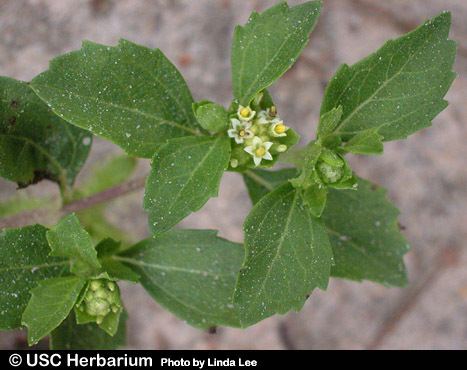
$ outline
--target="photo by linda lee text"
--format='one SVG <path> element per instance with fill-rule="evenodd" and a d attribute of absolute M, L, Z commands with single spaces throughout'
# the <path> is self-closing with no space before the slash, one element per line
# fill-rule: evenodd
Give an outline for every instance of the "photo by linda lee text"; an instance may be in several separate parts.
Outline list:
<path fill-rule="evenodd" d="M 259 363 L 255 360 L 245 360 L 241 358 L 235 359 L 229 359 L 231 358 L 223 359 L 210 358 L 206 359 L 199 359 L 193 358 L 192 360 L 183 358 L 174 360 L 169 358 L 161 358 L 161 367 L 188 367 L 192 366 L 201 369 L 208 367 L 256 367 Z"/>

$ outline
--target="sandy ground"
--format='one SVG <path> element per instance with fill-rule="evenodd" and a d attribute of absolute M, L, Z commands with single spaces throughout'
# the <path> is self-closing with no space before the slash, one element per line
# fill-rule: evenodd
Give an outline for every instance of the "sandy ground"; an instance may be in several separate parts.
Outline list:
<path fill-rule="evenodd" d="M 389 194 L 401 211 L 400 221 L 413 248 L 406 258 L 409 267 L 410 285 L 405 289 L 389 289 L 370 283 L 360 284 L 333 279 L 327 291 L 314 293 L 301 312 L 269 319 L 247 330 L 219 329 L 214 335 L 191 328 L 160 307 L 139 287 L 126 285 L 123 290 L 130 317 L 128 325 L 129 348 L 150 349 L 197 349 L 201 348 L 238 349 L 350 349 L 372 348 L 427 349 L 467 349 L 467 195 L 467 128 L 465 124 L 467 79 L 467 2 L 460 0 L 414 0 L 410 1 L 326 0 L 322 17 L 309 45 L 298 62 L 272 90 L 282 117 L 308 140 L 313 136 L 324 86 L 341 62 L 353 63 L 375 50 L 387 39 L 402 34 L 442 10 L 453 11 L 453 38 L 459 42 L 459 56 L 455 67 L 459 75 L 448 95 L 451 105 L 434 122 L 433 127 L 413 135 L 408 141 L 387 144 L 382 158 L 352 157 L 351 162 L 358 173 L 389 189 Z M 196 98 L 207 98 L 226 104 L 230 98 L 229 46 L 234 25 L 245 21 L 252 9 L 261 10 L 275 2 L 263 0 L 164 0 L 0 0 L 0 74 L 27 80 L 47 68 L 48 61 L 58 54 L 78 48 L 83 38 L 111 45 L 122 37 L 150 47 L 160 47 L 183 73 Z M 224 237 L 242 241 L 241 223 L 251 206 L 240 177 L 228 173 L 223 180 L 220 197 L 210 201 L 204 209 L 183 222 L 183 227 L 219 229 Z M 140 207 L 142 192 L 115 201 L 109 208 L 109 217 L 138 238 L 146 236 L 146 218 Z M 19 331 L 0 335 L 0 349 L 24 346 L 24 334 Z M 113 145 L 96 140 L 89 163 L 117 150 Z M 14 193 L 14 185 L 1 181 L 0 195 L 3 200 Z M 28 191 L 39 193 L 56 190 L 52 184 L 42 183 Z M 146 171 L 147 163 L 142 163 L 141 172 Z"/>

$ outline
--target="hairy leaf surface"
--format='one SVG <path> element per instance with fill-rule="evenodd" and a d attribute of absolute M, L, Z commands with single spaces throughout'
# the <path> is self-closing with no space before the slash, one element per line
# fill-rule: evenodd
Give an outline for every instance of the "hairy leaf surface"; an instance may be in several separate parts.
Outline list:
<path fill-rule="evenodd" d="M 41 339 L 47 335 L 64 321 L 71 311 L 80 294 L 85 284 L 85 280 L 76 276 L 68 276 L 49 279 L 39 282 L 38 286 L 32 289 L 31 294 L 31 298 L 22 316 L 22 324 L 28 328 L 28 341 L 29 345 L 35 344 Z"/>
<path fill-rule="evenodd" d="M 4 77 L 0 77 L 0 176 L 17 183 L 22 187 L 38 182 L 43 179 L 48 179 L 58 183 L 62 188 L 72 185 L 87 157 L 91 146 L 92 138 L 90 133 L 69 124 L 53 113 L 49 107 L 35 95 L 27 83 Z"/>
<path fill-rule="evenodd" d="M 30 291 L 42 280 L 63 275 L 69 273 L 69 260 L 49 256 L 50 250 L 46 237 L 46 227 L 35 225 L 16 229 L 7 229 L 0 232 L 0 329 L 5 330 L 17 328 L 21 325 L 21 316 L 30 298 Z"/>
<path fill-rule="evenodd" d="M 343 116 L 335 131 L 347 140 L 360 132 L 371 129 L 383 136 L 385 141 L 401 139 L 431 124 L 431 120 L 446 107 L 448 103 L 443 98 L 455 78 L 455 74 L 452 70 L 456 52 L 456 43 L 448 38 L 451 21 L 450 13 L 442 13 L 411 32 L 395 40 L 390 40 L 378 51 L 352 66 L 343 65 L 329 83 L 321 109 L 321 115 L 341 105 L 343 109 Z"/>
<path fill-rule="evenodd" d="M 75 274 L 82 276 L 89 276 L 96 275 L 99 271 L 101 267 L 97 257 L 97 253 L 94 247 L 91 237 L 82 227 L 78 219 L 73 213 L 64 218 L 47 232 L 47 239 L 52 250 L 51 255 L 65 257 L 72 261 L 71 271 Z"/>
<path fill-rule="evenodd" d="M 218 237 L 216 231 L 198 230 L 172 230 L 154 239 L 148 239 L 139 243 L 126 252 L 118 259 L 130 266 L 141 276 L 140 281 L 147 291 L 157 302 L 176 315 L 190 324 L 202 328 L 207 328 L 218 325 L 239 326 L 238 320 L 232 300 L 236 279 L 244 255 L 242 246 Z"/>
<path fill-rule="evenodd" d="M 320 220 L 312 216 L 305 205 L 300 193 L 289 184 L 285 184 L 268 194 L 255 205 L 244 223 L 246 258 L 240 273 L 235 293 L 234 303 L 237 305 L 242 326 L 251 325 L 276 313 L 283 314 L 291 310 L 299 310 L 303 305 L 308 295 L 316 288 L 326 289 L 328 283 L 332 261 L 332 251 L 324 226 Z"/>
<path fill-rule="evenodd" d="M 144 202 L 144 207 L 149 214 L 150 224 L 153 233 L 157 234 L 167 231 L 191 213 L 198 210 L 213 196 L 217 196 L 220 181 L 224 171 L 227 167 L 230 155 L 230 140 L 226 137 L 190 137 L 171 140 L 156 153 L 153 159 L 151 173 L 147 181 Z"/>
<path fill-rule="evenodd" d="M 383 189 L 363 179 L 359 179 L 357 190 L 342 190 L 330 189 L 325 209 L 322 216 L 333 250 L 334 262 L 331 272 L 331 276 L 360 281 L 369 280 L 389 286 L 404 286 L 407 282 L 407 276 L 403 258 L 409 247 L 403 236 L 399 231 L 397 223 L 398 210 L 387 198 L 386 193 Z M 280 177 L 284 185 L 293 174 L 280 170 L 275 176 L 278 181 L 267 184 L 271 175 L 255 169 L 255 173 L 261 181 L 246 181 L 253 202 L 257 193 L 266 195 L 271 187 L 280 185 Z"/>
<path fill-rule="evenodd" d="M 234 34 L 231 57 L 233 90 L 235 98 L 243 105 L 248 105 L 257 93 L 268 87 L 288 70 L 295 62 L 309 40 L 309 36 L 315 25 L 320 13 L 321 1 L 311 1 L 290 8 L 284 1 L 260 14 L 253 12 L 246 26 L 236 26 Z"/>
<path fill-rule="evenodd" d="M 119 145 L 128 153 L 137 156 L 150 158 L 160 144 L 171 138 L 197 134 L 199 130 L 192 111 L 193 98 L 181 75 L 160 50 L 143 47 L 122 39 L 116 47 L 110 47 L 85 41 L 81 49 L 58 57 L 50 63 L 50 69 L 33 79 L 32 86 L 38 95 L 51 106 L 58 115 L 75 125 L 86 129 Z"/>
<path fill-rule="evenodd" d="M 398 210 L 387 198 L 384 190 L 360 178 L 357 190 L 330 190 L 326 207 L 322 216 L 333 248 L 335 263 L 332 270 L 332 276 L 360 281 L 369 280 L 389 286 L 404 286 L 407 282 L 407 276 L 403 258 L 409 247 L 399 230 L 397 222 Z"/>

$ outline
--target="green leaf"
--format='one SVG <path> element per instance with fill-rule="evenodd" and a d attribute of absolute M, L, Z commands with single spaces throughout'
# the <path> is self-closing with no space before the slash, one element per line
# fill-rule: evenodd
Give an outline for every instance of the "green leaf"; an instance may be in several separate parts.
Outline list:
<path fill-rule="evenodd" d="M 320 184 L 315 184 L 306 189 L 302 191 L 303 198 L 313 216 L 320 217 L 324 209 L 326 204 L 328 191 L 327 187 L 318 185 Z"/>
<path fill-rule="evenodd" d="M 75 125 L 86 129 L 121 146 L 125 151 L 132 155 L 150 158 L 158 146 L 171 138 L 197 134 L 199 130 L 192 111 L 193 98 L 181 75 L 159 49 L 150 49 L 122 39 L 116 47 L 110 47 L 85 41 L 81 50 L 62 55 L 51 62 L 50 69 L 33 79 L 32 87 L 39 96 L 50 105 L 58 115 Z"/>
<path fill-rule="evenodd" d="M 335 264 L 332 268 L 331 275 L 337 277 L 360 281 L 369 280 L 389 286 L 404 286 L 407 282 L 406 272 L 402 256 L 410 249 L 404 238 L 400 233 L 397 224 L 398 211 L 386 197 L 386 192 L 381 188 L 377 188 L 367 181 L 358 178 L 358 185 L 357 190 L 340 190 L 330 189 L 327 200 L 326 207 L 322 215 L 333 250 Z M 293 172 L 277 171 L 277 181 L 269 182 L 270 175 L 263 175 L 262 171 L 254 170 L 261 181 L 255 181 L 251 178 L 246 183 L 253 201 L 257 198 L 255 194 L 267 195 L 271 187 L 286 183 L 293 176 Z M 282 174 L 282 178 L 278 175 Z"/>
<path fill-rule="evenodd" d="M 322 215 L 331 243 L 335 262 L 331 272 L 332 276 L 360 281 L 369 280 L 389 286 L 402 286 L 407 283 L 407 279 L 403 256 L 409 249 L 406 241 L 399 231 L 397 224 L 398 211 L 386 197 L 386 192 L 367 181 L 358 178 L 358 187 L 354 190 L 341 190 L 329 189 L 326 207 Z M 260 171 L 254 170 L 261 181 L 246 181 L 253 202 L 259 193 L 266 195 L 271 187 L 286 183 L 294 174 L 283 171 L 277 171 L 283 175 L 281 181 L 278 173 L 276 182 L 269 182 L 269 175 L 263 175 Z"/>
<path fill-rule="evenodd" d="M 160 304 L 183 320 L 196 327 L 207 328 L 217 325 L 239 326 L 238 319 L 232 303 L 232 297 L 238 272 L 240 268 L 244 255 L 242 246 L 217 237 L 215 231 L 197 230 L 172 230 L 154 239 L 148 239 L 141 242 L 117 258 L 131 266 L 141 277 L 141 283 L 153 298 Z"/>
<path fill-rule="evenodd" d="M 17 183 L 22 187 L 47 179 L 57 182 L 63 189 L 72 185 L 88 155 L 92 140 L 92 136 L 87 132 L 72 126 L 55 115 L 34 93 L 26 83 L 0 76 L 0 176 Z"/>
<path fill-rule="evenodd" d="M 110 238 L 105 238 L 98 243 L 95 248 L 97 253 L 98 258 L 100 259 L 108 257 L 112 257 L 113 255 L 118 253 L 121 247 L 121 243 L 118 241 L 114 240 Z"/>
<path fill-rule="evenodd" d="M 118 280 L 123 280 L 133 282 L 138 282 L 140 277 L 133 270 L 129 268 L 125 265 L 119 262 L 114 260 L 110 257 L 101 260 L 102 267 L 107 274 L 108 274 L 110 278 Z"/>
<path fill-rule="evenodd" d="M 116 313 L 112 312 L 106 316 L 101 324 L 97 325 L 108 334 L 112 336 L 116 335 L 117 332 L 119 327 L 120 318 L 122 310 L 121 310 L 117 312 Z"/>
<path fill-rule="evenodd" d="M 305 148 L 301 150 L 301 160 L 299 155 L 297 158 L 297 162 L 295 163 L 301 170 L 300 175 L 297 177 L 290 180 L 292 185 L 297 188 L 303 188 L 305 189 L 316 184 L 317 182 L 317 175 L 315 167 L 318 161 L 323 150 L 322 146 L 317 142 L 311 141 Z"/>
<path fill-rule="evenodd" d="M 7 229 L 0 232 L 0 329 L 5 330 L 17 328 L 21 325 L 21 316 L 30 298 L 30 290 L 36 286 L 39 281 L 50 278 L 60 276 L 69 272 L 69 262 L 63 259 L 49 256 L 50 249 L 46 239 L 46 228 L 38 225 L 15 229 Z"/>
<path fill-rule="evenodd" d="M 404 286 L 407 282 L 406 272 L 402 256 L 410 249 L 406 241 L 399 231 L 397 223 L 398 210 L 390 203 L 386 196 L 386 192 L 381 188 L 376 188 L 370 182 L 360 179 L 357 190 L 330 190 L 325 210 L 322 217 L 327 229 L 333 249 L 335 264 L 332 269 L 332 276 L 360 281 L 369 280 L 389 286 Z"/>
<path fill-rule="evenodd" d="M 130 268 L 120 262 L 113 259 L 113 255 L 119 251 L 121 243 L 114 240 L 108 238 L 103 240 L 96 246 L 96 250 L 98 254 L 98 257 L 103 269 L 108 275 L 111 279 L 120 280 L 124 280 L 134 282 L 139 282 L 139 275 L 137 274 Z"/>
<path fill-rule="evenodd" d="M 343 112 L 342 106 L 338 106 L 323 114 L 320 118 L 317 133 L 318 138 L 321 138 L 333 133 L 342 118 Z"/>
<path fill-rule="evenodd" d="M 22 324 L 28 328 L 28 341 L 29 345 L 35 344 L 53 330 L 58 327 L 63 320 L 68 316 L 79 296 L 79 295 L 85 284 L 85 280 L 79 277 L 72 276 L 60 277 L 41 281 L 31 292 L 31 298 L 22 316 Z"/>
<path fill-rule="evenodd" d="M 252 203 L 255 204 L 264 196 L 277 187 L 285 183 L 290 179 L 297 176 L 297 169 L 285 169 L 274 171 L 270 171 L 258 169 L 253 169 L 243 173 L 243 178 L 247 188 Z"/>
<path fill-rule="evenodd" d="M 357 134 L 350 139 L 343 148 L 343 150 L 351 153 L 368 155 L 373 154 L 381 154 L 383 151 L 383 137 L 374 130 L 369 129 Z"/>
<path fill-rule="evenodd" d="M 321 1 L 313 1 L 289 8 L 286 2 L 282 2 L 260 14 L 254 12 L 245 26 L 236 26 L 234 34 L 231 57 L 233 90 L 235 98 L 243 105 L 248 105 L 257 93 L 268 87 L 292 66 L 306 45 L 320 13 Z"/>
<path fill-rule="evenodd" d="M 257 95 L 253 101 L 253 109 L 258 110 L 268 110 L 266 109 L 273 107 L 271 106 L 275 106 L 272 95 L 270 93 L 267 89 L 264 89 L 261 93 Z M 259 102 L 256 101 L 259 99 Z"/>
<path fill-rule="evenodd" d="M 443 98 L 455 78 L 455 74 L 452 70 L 456 52 L 456 43 L 448 39 L 451 20 L 450 13 L 443 13 L 401 38 L 389 41 L 375 53 L 352 66 L 343 65 L 331 80 L 327 88 L 321 110 L 321 115 L 339 106 L 343 107 L 342 119 L 335 131 L 346 140 L 365 130 L 373 129 L 383 136 L 385 141 L 401 139 L 421 129 L 430 125 L 432 119 L 448 105 Z"/>
<path fill-rule="evenodd" d="M 227 130 L 229 122 L 228 113 L 223 106 L 212 102 L 206 101 L 201 102 L 193 104 L 193 108 L 196 118 L 202 127 L 206 130 L 215 133 Z"/>
<path fill-rule="evenodd" d="M 161 233 L 171 228 L 192 212 L 199 210 L 208 201 L 209 197 L 217 196 L 220 181 L 224 171 L 227 167 L 230 156 L 230 140 L 226 137 L 189 137 L 171 140 L 156 153 L 153 159 L 151 173 L 147 181 L 144 202 L 144 208 L 149 214 L 151 228 L 154 234 Z"/>
<path fill-rule="evenodd" d="M 72 261 L 71 272 L 77 275 L 86 277 L 94 275 L 98 273 L 101 267 L 97 257 L 97 253 L 89 234 L 83 229 L 76 215 L 70 214 L 62 219 L 59 223 L 50 229 L 47 233 L 47 239 L 52 250 L 51 255 L 69 258 Z"/>
<path fill-rule="evenodd" d="M 237 305 L 242 326 L 251 325 L 276 313 L 284 314 L 290 310 L 299 310 L 312 290 L 318 287 L 324 290 L 327 286 L 332 262 L 332 253 L 326 231 L 320 220 L 312 216 L 306 207 L 299 191 L 295 190 L 291 184 L 285 184 L 264 197 L 252 209 L 244 224 L 246 258 L 239 276 L 233 303 Z"/>
<path fill-rule="evenodd" d="M 109 335 L 101 329 L 95 323 L 80 325 L 77 324 L 73 313 L 56 329 L 51 333 L 50 344 L 50 349 L 55 350 L 106 350 L 117 349 L 125 345 L 126 341 L 126 325 L 127 315 L 124 311 L 121 316 L 117 333 L 113 337 Z"/>

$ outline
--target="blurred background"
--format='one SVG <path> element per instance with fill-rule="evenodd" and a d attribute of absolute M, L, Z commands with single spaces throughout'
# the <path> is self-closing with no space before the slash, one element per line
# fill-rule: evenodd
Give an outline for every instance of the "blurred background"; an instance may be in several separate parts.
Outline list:
<path fill-rule="evenodd" d="M 341 62 L 352 64 L 377 49 L 388 39 L 399 36 L 443 10 L 450 10 L 453 14 L 452 38 L 458 42 L 457 77 L 448 96 L 451 105 L 436 118 L 432 127 L 411 136 L 408 141 L 387 143 L 384 155 L 376 158 L 352 157 L 351 162 L 356 172 L 388 189 L 390 197 L 401 210 L 400 224 L 413 249 L 406 257 L 411 285 L 404 289 L 390 289 L 370 283 L 356 283 L 333 279 L 326 292 L 316 291 L 301 312 L 270 318 L 246 330 L 218 328 L 216 333 L 208 333 L 190 327 L 160 307 L 139 286 L 123 285 L 124 300 L 130 317 L 128 324 L 128 348 L 140 349 L 467 349 L 467 124 L 467 2 L 462 0 L 325 0 L 322 15 L 307 47 L 298 63 L 271 89 L 281 116 L 307 140 L 313 137 L 324 87 Z M 83 39 L 113 45 L 122 37 L 149 47 L 160 47 L 182 72 L 196 99 L 210 99 L 227 105 L 230 100 L 230 45 L 233 28 L 238 23 L 245 23 L 252 10 L 263 10 L 277 1 L 262 0 L 0 0 L 0 74 L 27 81 L 47 68 L 49 60 L 59 54 L 78 48 Z M 182 227 L 219 229 L 221 236 L 242 242 L 242 223 L 251 206 L 240 176 L 227 173 L 223 180 L 219 198 L 210 200 L 203 210 L 183 220 Z M 138 240 L 147 236 L 147 219 L 141 207 L 142 191 L 138 191 L 110 203 L 103 211 L 107 219 L 121 230 L 128 241 Z M 122 153 L 112 144 L 96 139 L 89 159 L 77 182 L 79 186 L 87 186 L 97 164 Z M 19 192 L 24 200 L 32 196 L 59 196 L 55 184 L 43 182 Z M 24 332 L 0 333 L 0 349 L 24 348 L 25 344 Z M 0 211 L 16 193 L 15 184 L 0 180 Z M 139 161 L 133 176 L 144 176 L 148 170 L 148 161 Z"/>

